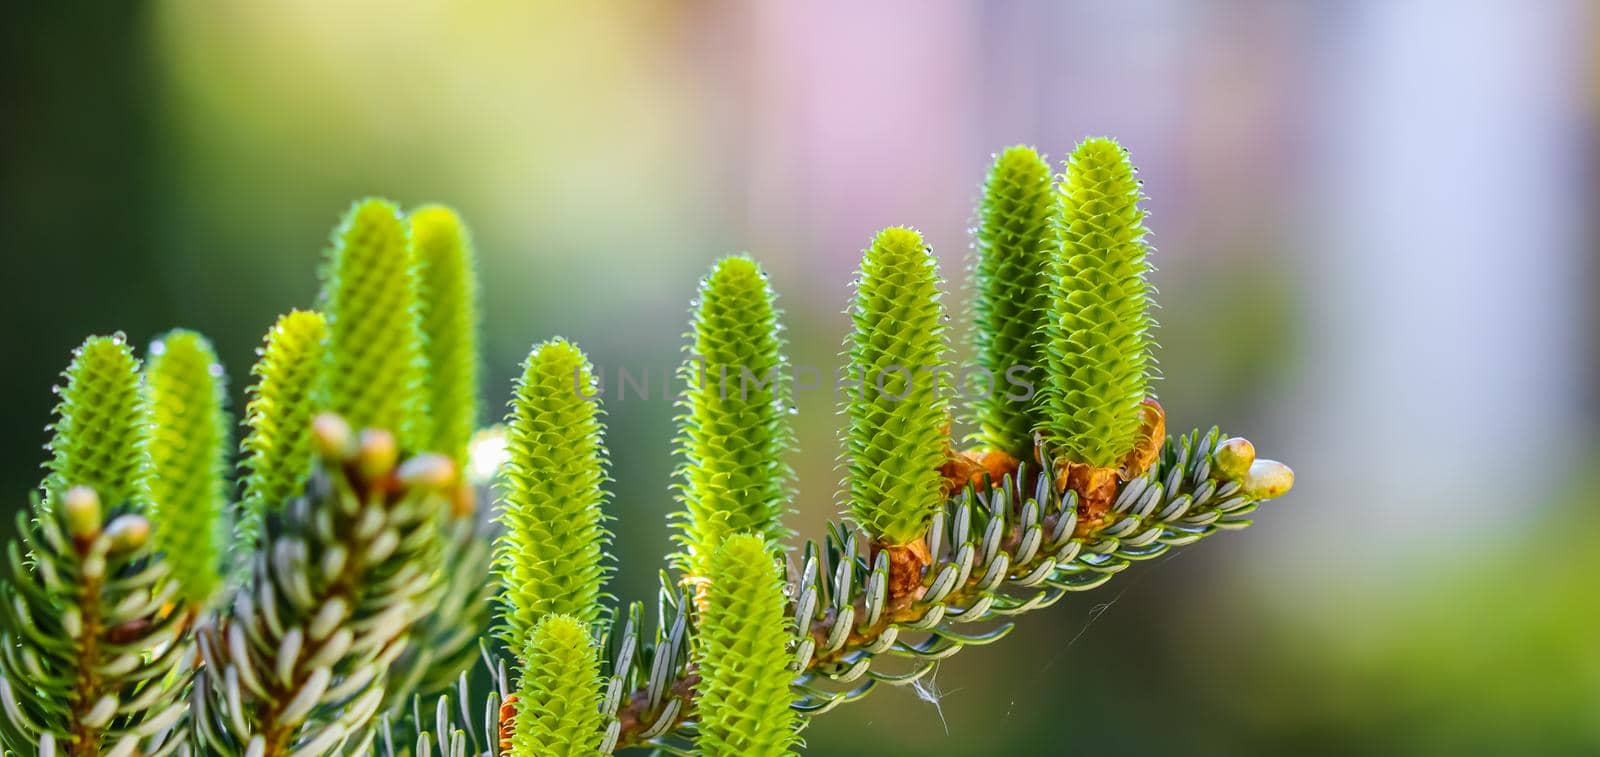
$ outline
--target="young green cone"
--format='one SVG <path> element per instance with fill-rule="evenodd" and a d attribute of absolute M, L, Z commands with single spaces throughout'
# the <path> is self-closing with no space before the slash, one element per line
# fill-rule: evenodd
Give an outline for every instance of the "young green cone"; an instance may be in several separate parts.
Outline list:
<path fill-rule="evenodd" d="M 1040 428 L 1054 448 L 1054 453 L 1074 462 L 1102 469 L 1115 468 L 1136 445 L 1143 420 L 1141 405 L 1149 395 L 1149 375 L 1154 363 L 1151 353 L 1151 289 L 1145 277 L 1150 270 L 1139 183 L 1126 151 L 1112 139 L 1087 139 L 1071 154 L 1059 186 L 1056 228 L 1060 239 L 1051 270 L 1050 315 L 1046 330 L 1048 379 L 1044 392 L 1046 416 Z"/>
<path fill-rule="evenodd" d="M 66 383 L 61 387 L 53 425 L 43 505 L 48 511 L 63 491 L 70 486 L 89 486 L 107 507 L 130 505 L 138 510 L 148 505 L 150 468 L 148 403 L 141 389 L 140 364 L 121 333 L 112 336 L 91 337 L 73 353 L 73 359 L 63 375 Z"/>
<path fill-rule="evenodd" d="M 335 233 L 331 256 L 326 268 L 322 298 L 329 331 L 328 410 L 341 414 L 355 429 L 387 429 L 395 434 L 403 450 L 424 449 L 428 435 L 424 353 L 418 299 L 418 272 L 409 248 L 407 227 L 394 204 L 370 198 L 355 204 Z"/>
<path fill-rule="evenodd" d="M 861 383 L 851 388 L 843 407 L 848 418 L 844 452 L 848 501 L 852 519 L 881 541 L 894 546 L 919 539 L 934 511 L 943 504 L 941 466 L 946 460 L 949 444 L 948 397 L 940 390 L 939 372 L 946 369 L 946 325 L 936 258 L 916 231 L 892 227 L 880 232 L 865 252 L 850 313 L 854 326 L 848 345 L 850 379 Z"/>
<path fill-rule="evenodd" d="M 697 745 L 702 753 L 714 757 L 754 756 L 771 757 L 794 754 L 799 746 L 800 718 L 791 707 L 792 660 L 789 645 L 797 635 L 785 611 L 784 576 L 770 545 L 756 533 L 729 536 L 713 556 L 697 649 L 700 733 Z"/>
<path fill-rule="evenodd" d="M 210 343 L 194 331 L 173 330 L 151 345 L 145 379 L 153 421 L 150 450 L 153 466 L 150 489 L 156 550 L 162 552 L 190 610 L 203 609 L 221 588 L 229 501 L 229 483 L 226 474 L 230 452 L 230 420 L 224 408 L 226 393 L 222 368 Z"/>
<path fill-rule="evenodd" d="M 415 210 L 409 217 L 412 252 L 420 271 L 420 316 L 425 345 L 429 417 L 431 422 L 422 448 L 444 454 L 465 470 L 468 445 L 478 425 L 478 396 L 477 285 L 473 250 L 467 230 L 454 212 L 438 205 Z"/>
<path fill-rule="evenodd" d="M 1055 209 L 1050 168 L 1043 158 L 1031 147 L 1016 146 L 1005 149 L 997 158 L 985 182 L 974 239 L 976 255 L 973 341 L 978 366 L 986 372 L 987 390 L 971 406 L 971 420 L 980 442 L 1017 460 L 1031 460 L 1034 429 L 1044 422 L 1043 408 L 1034 400 L 1035 383 L 1042 379 L 1045 353 L 1041 336 L 1047 320 L 1049 267 L 1056 234 L 1050 223 Z"/>
<path fill-rule="evenodd" d="M 682 372 L 687 384 L 678 419 L 678 498 L 685 509 L 674 517 L 675 539 L 683 550 L 675 559 L 686 576 L 703 579 L 709 567 L 710 557 L 727 534 L 753 530 L 775 544 L 787 536 L 781 520 L 788 505 L 792 472 L 784 459 L 792 440 L 781 333 L 772 289 L 757 262 L 743 256 L 721 259 L 702 283 L 691 326 L 690 361 Z"/>
<path fill-rule="evenodd" d="M 567 614 L 591 625 L 603 617 L 602 588 L 611 571 L 606 549 L 610 541 L 602 508 L 606 498 L 607 463 L 602 438 L 601 415 L 592 368 L 578 347 L 558 338 L 534 347 L 527 358 L 507 422 L 508 460 L 499 518 L 505 529 L 497 543 L 495 569 L 502 585 L 500 632 L 512 649 L 522 650 L 539 619 L 550 614 Z"/>
<path fill-rule="evenodd" d="M 240 555 L 248 555 L 255 547 L 264 515 L 283 509 L 290 498 L 300 494 L 312 470 L 312 420 L 319 410 L 325 381 L 327 324 L 321 313 L 297 310 L 280 317 L 268 333 L 252 373 L 256 377 L 245 412 L 246 435 L 241 445 L 244 471 L 242 509 L 235 530 Z"/>
<path fill-rule="evenodd" d="M 522 654 L 524 661 L 517 695 L 515 727 L 510 754 L 515 756 L 586 757 L 597 753 L 603 737 L 603 720 L 600 710 L 604 684 L 599 673 L 598 651 L 582 621 L 569 615 L 546 615 L 536 625 Z"/>

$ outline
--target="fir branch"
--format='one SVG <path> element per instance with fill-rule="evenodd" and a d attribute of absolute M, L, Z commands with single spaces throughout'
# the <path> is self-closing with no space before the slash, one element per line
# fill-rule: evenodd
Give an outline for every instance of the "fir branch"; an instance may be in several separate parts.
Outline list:
<path fill-rule="evenodd" d="M 26 753 L 49 741 L 70 755 L 95 755 L 102 749 L 144 749 L 150 755 L 170 753 L 177 740 L 167 736 L 183 710 L 178 701 L 187 676 L 180 667 L 184 616 L 162 611 L 179 590 L 166 565 L 150 548 L 150 524 L 143 514 L 150 494 L 150 408 L 142 387 L 139 365 L 121 334 L 87 339 L 67 368 L 50 446 L 52 454 L 44 497 L 33 501 L 32 518 L 20 513 L 17 527 L 26 552 L 13 542 L 8 553 L 12 580 L 0 586 L 0 629 L 4 633 L 0 689 L 5 718 L 0 718 L 0 743 Z"/>
<path fill-rule="evenodd" d="M 525 649 L 533 629 L 545 614 L 567 614 L 591 625 L 603 618 L 603 586 L 612 571 L 606 549 L 611 539 L 602 509 L 606 499 L 607 463 L 602 439 L 603 429 L 593 370 L 579 348 L 558 338 L 535 346 L 527 357 L 507 421 L 508 460 L 499 519 L 505 529 L 497 542 L 495 568 L 502 589 L 499 634 L 513 650 Z"/>
<path fill-rule="evenodd" d="M 521 656 L 524 660 L 516 702 L 515 727 L 510 754 L 516 757 L 533 756 L 573 757 L 596 754 L 603 739 L 601 709 L 603 684 L 600 674 L 596 647 L 584 622 L 570 615 L 552 614 L 542 617 L 535 627 Z"/>
<path fill-rule="evenodd" d="M 356 428 L 392 429 L 403 450 L 423 450 L 428 432 L 426 370 L 418 298 L 418 272 L 408 244 L 408 229 L 395 206 L 385 201 L 370 198 L 354 205 L 334 234 L 321 297 L 329 327 L 328 409 L 345 417 Z"/>
<path fill-rule="evenodd" d="M 947 457 L 949 425 L 948 397 L 940 390 L 939 374 L 946 369 L 946 323 L 936 259 L 917 232 L 901 227 L 882 230 L 864 253 L 850 314 L 854 327 L 848 342 L 850 378 L 861 383 L 850 391 L 843 408 L 848 418 L 844 454 L 848 505 L 854 521 L 888 545 L 904 545 L 918 538 L 941 501 L 943 480 L 939 470 Z"/>
<path fill-rule="evenodd" d="M 163 606 L 175 599 L 178 585 L 169 579 L 168 567 L 150 547 L 150 522 L 124 504 L 107 506 L 91 488 L 78 486 L 60 492 L 56 509 L 46 512 L 36 497 L 31 518 L 19 514 L 17 526 L 24 544 L 11 543 L 7 556 L 12 579 L 0 585 L 0 705 L 0 744 L 19 754 L 37 753 L 45 744 L 74 757 L 114 753 L 164 757 L 179 747 L 173 728 L 185 712 L 181 697 L 189 676 L 184 666 L 186 644 L 180 643 L 186 620 L 184 614 L 164 612 Z M 86 412 L 78 417 L 81 423 L 97 416 Z"/>
<path fill-rule="evenodd" d="M 750 755 L 765 757 L 794 754 L 799 744 L 800 719 L 790 706 L 793 656 L 788 650 L 796 635 L 792 622 L 785 614 L 785 592 L 782 567 L 768 542 L 755 533 L 730 535 L 718 549 L 712 561 L 697 650 L 699 737 L 697 743 L 701 753 L 715 757 Z"/>
<path fill-rule="evenodd" d="M 677 422 L 677 497 L 684 509 L 672 518 L 680 551 L 673 560 L 687 580 L 697 581 L 706 577 L 711 555 L 727 534 L 753 530 L 775 544 L 789 536 L 781 523 L 791 494 L 793 473 L 783 458 L 793 444 L 779 313 L 765 272 L 748 256 L 722 258 L 702 282 L 691 323 L 690 360 L 682 372 L 686 385 Z"/>
<path fill-rule="evenodd" d="M 1025 464 L 990 491 L 971 488 L 945 501 L 923 539 L 931 558 L 919 577 L 920 592 L 897 597 L 889 591 L 893 573 L 887 548 L 861 553 L 856 535 L 836 525 L 823 546 L 808 542 L 787 614 L 806 631 L 795 653 L 801 671 L 794 681 L 795 709 L 813 716 L 864 696 L 880 684 L 907 685 L 932 672 L 937 662 L 970 647 L 996 642 L 1013 628 L 1010 618 L 1055 604 L 1068 594 L 1098 588 L 1131 565 L 1219 533 L 1249 527 L 1248 515 L 1268 498 L 1287 492 L 1294 474 L 1280 462 L 1254 459 L 1245 475 L 1235 476 L 1214 463 L 1222 435 L 1214 428 L 1207 434 L 1194 433 L 1166 444 L 1156 465 L 1121 488 L 1105 527 L 1091 534 L 1078 532 L 1077 493 L 1055 491 L 1048 458 L 1039 466 Z M 663 735 L 682 731 L 696 710 L 702 672 L 676 663 L 672 679 L 632 693 L 619 717 L 618 748 L 663 743 Z M 885 667 L 884 660 L 911 660 L 910 668 Z M 971 623 L 990 624 L 987 630 L 968 631 Z M 672 696 L 649 696 L 650 691 L 672 692 Z"/>
<path fill-rule="evenodd" d="M 120 332 L 111 336 L 91 337 L 73 352 L 73 359 L 64 373 L 65 384 L 57 389 L 59 397 L 48 447 L 52 455 L 47 467 L 43 504 L 46 511 L 52 508 L 54 499 L 71 486 L 88 486 L 107 504 L 142 509 L 148 505 L 150 476 L 148 405 L 141 389 L 140 365 Z"/>
<path fill-rule="evenodd" d="M 403 709 L 406 703 L 416 697 L 437 695 L 456 683 L 477 657 L 481 637 L 489 628 L 490 613 L 498 587 L 490 580 L 493 558 L 492 542 L 477 522 L 475 513 L 464 514 L 455 513 L 443 524 L 442 545 L 439 561 L 441 578 L 425 604 L 433 610 L 420 618 L 409 630 L 405 651 L 392 664 L 382 707 L 383 712 L 393 714 Z"/>
<path fill-rule="evenodd" d="M 438 206 L 429 206 L 413 211 L 409 218 L 412 254 L 419 271 L 419 313 L 425 348 L 430 429 L 421 448 L 446 454 L 462 469 L 467 463 L 467 449 L 478 423 L 478 287 L 475 272 L 475 257 L 467 230 L 453 210 Z"/>
<path fill-rule="evenodd" d="M 234 530 L 239 555 L 247 556 L 254 552 L 263 517 L 280 510 L 303 489 L 312 469 L 312 420 L 324 398 L 327 325 L 323 316 L 317 312 L 295 310 L 279 318 L 266 336 L 252 371 L 257 381 L 249 390 L 250 397 L 245 416 L 247 433 L 241 445 L 243 476 L 241 511 Z"/>
<path fill-rule="evenodd" d="M 151 345 L 145 378 L 152 418 L 150 453 L 154 468 L 150 484 L 155 547 L 162 554 L 180 588 L 180 596 L 190 612 L 203 610 L 222 587 L 223 548 L 227 540 L 229 428 L 223 370 L 211 345 L 202 335 L 186 330 L 173 330 Z"/>
<path fill-rule="evenodd" d="M 1104 527 L 1087 534 L 1080 527 L 1077 493 L 1056 491 L 1048 457 L 1038 466 L 1024 464 L 993 489 L 970 488 L 949 502 L 926 536 L 932 559 L 922 578 L 925 589 L 917 596 L 897 598 L 884 591 L 892 570 L 883 554 L 860 556 L 853 538 L 836 531 L 822 548 L 808 544 L 797 593 L 796 616 L 808 620 L 811 633 L 801 657 L 809 653 L 808 673 L 798 681 L 802 709 L 821 711 L 863 696 L 877 684 L 906 685 L 933 671 L 937 662 L 971 646 L 991 644 L 1011 632 L 1013 617 L 1052 605 L 1068 594 L 1097 588 L 1131 565 L 1226 530 L 1240 530 L 1252 524 L 1248 517 L 1265 499 L 1249 476 L 1233 478 L 1213 464 L 1221 433 L 1215 428 L 1206 434 L 1192 433 L 1165 445 L 1157 465 L 1121 487 Z M 893 657 L 912 660 L 910 668 L 888 669 L 880 663 Z M 968 631 L 972 623 L 987 624 L 987 629 Z M 830 689 L 826 684 L 855 685 L 847 689 Z"/>
<path fill-rule="evenodd" d="M 510 691 L 509 676 L 505 662 L 491 655 L 485 645 L 482 659 L 488 669 L 489 689 L 481 709 L 472 706 L 472 689 L 465 673 L 459 676 L 452 694 L 443 694 L 433 699 L 431 711 L 423 710 L 421 697 L 415 699 L 408 717 L 412 727 L 409 734 L 396 736 L 393 718 L 387 717 L 373 750 L 376 757 L 425 757 L 436 754 L 449 756 L 498 757 L 510 754 L 513 728 L 515 724 L 516 696 Z"/>
<path fill-rule="evenodd" d="M 631 602 L 622 620 L 620 633 L 614 624 L 606 637 L 611 675 L 602 712 L 609 723 L 601 752 L 609 755 L 626 737 L 628 745 L 648 744 L 669 755 L 690 754 L 673 741 L 685 719 L 693 715 L 694 693 L 701 679 L 694 671 L 691 614 L 698 612 L 682 593 L 682 586 L 663 571 L 655 615 L 658 620 L 652 633 L 646 633 L 643 603 Z"/>
<path fill-rule="evenodd" d="M 1041 394 L 1048 414 L 1039 428 L 1060 458 L 1100 469 L 1115 469 L 1135 447 L 1144 418 L 1142 406 L 1149 396 L 1149 374 L 1154 364 L 1151 354 L 1151 287 L 1145 279 L 1150 269 L 1139 183 L 1126 151 L 1114 140 L 1100 138 L 1083 141 L 1071 154 L 1060 181 L 1056 222 L 1059 244 L 1053 259 L 1050 284 L 1050 315 L 1046 330 L 1048 380 Z"/>
<path fill-rule="evenodd" d="M 1040 337 L 1047 321 L 1048 271 L 1056 235 L 1051 223 L 1055 208 L 1049 165 L 1034 149 L 1024 146 L 1009 147 L 996 158 L 985 183 L 974 234 L 976 260 L 973 269 L 975 286 L 973 343 L 978 365 L 987 372 L 987 391 L 970 405 L 970 421 L 980 442 L 1019 461 L 1031 458 L 1034 430 L 1045 423 L 1043 409 L 1033 396 L 1017 399 L 1015 382 L 1029 381 L 1032 396 L 1031 383 L 1043 376 L 1044 352 Z"/>
<path fill-rule="evenodd" d="M 457 483 L 455 466 L 439 454 L 418 455 L 397 466 L 398 448 L 388 432 L 367 430 L 357 442 L 349 426 L 335 416 L 323 415 L 316 420 L 317 443 L 323 461 L 306 494 L 266 522 L 266 538 L 255 556 L 251 585 L 238 590 L 224 619 L 198 633 L 204 665 L 192 698 L 197 741 L 207 754 L 270 757 L 325 754 L 335 750 L 366 751 L 374 734 L 370 727 L 382 700 L 388 666 L 403 651 L 405 630 L 425 611 L 437 577 L 439 525 Z"/>

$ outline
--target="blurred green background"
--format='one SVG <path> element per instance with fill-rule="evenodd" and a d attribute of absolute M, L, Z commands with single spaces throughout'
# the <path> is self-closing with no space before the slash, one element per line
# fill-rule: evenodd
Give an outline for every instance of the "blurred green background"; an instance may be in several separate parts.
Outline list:
<path fill-rule="evenodd" d="M 1297 490 L 1263 510 L 1255 528 L 1182 551 L 1025 621 L 1010 640 L 949 661 L 927 691 L 888 690 L 818 719 L 807 734 L 812 754 L 1600 754 L 1600 502 L 1597 498 L 1596 316 L 1595 5 L 1584 2 L 1414 2 L 846 3 L 287 2 L 16 3 L 0 33 L 0 355 L 4 358 L 0 487 L 17 507 L 37 481 L 56 375 L 85 334 L 124 330 L 137 344 L 174 325 L 202 329 L 219 343 L 239 408 L 255 346 L 276 313 L 310 304 L 325 237 L 351 199 L 370 194 L 456 206 L 474 227 L 485 284 L 486 391 L 496 417 L 527 346 L 556 333 L 578 340 L 608 370 L 650 371 L 655 397 L 609 404 L 624 599 L 650 597 L 666 539 L 672 405 L 659 399 L 697 279 L 716 256 L 747 249 L 767 263 L 784 300 L 795 362 L 834 366 L 856 256 L 878 227 L 907 223 L 925 231 L 959 293 L 975 196 L 992 152 L 1025 141 L 1059 158 L 1083 135 L 1117 135 L 1142 167 L 1157 252 L 1163 400 L 1177 428 L 1218 423 L 1297 468 Z M 815 535 L 834 510 L 835 417 L 826 392 L 801 396 L 799 530 Z"/>

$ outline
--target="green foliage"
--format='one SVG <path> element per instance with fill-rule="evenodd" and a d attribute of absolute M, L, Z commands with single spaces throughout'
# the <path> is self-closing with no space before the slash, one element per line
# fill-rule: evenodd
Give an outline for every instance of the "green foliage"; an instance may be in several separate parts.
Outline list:
<path fill-rule="evenodd" d="M 21 753 L 34 753 L 44 741 L 74 753 L 94 754 L 99 749 L 142 747 L 151 755 L 176 742 L 160 732 L 182 715 L 181 698 L 186 676 L 181 672 L 183 613 L 163 613 L 163 606 L 176 599 L 179 587 L 150 545 L 150 524 L 141 511 L 150 504 L 152 418 L 137 362 L 121 334 L 88 339 L 74 354 L 57 407 L 45 497 L 34 501 L 31 520 L 21 513 L 16 527 L 24 542 L 8 549 L 11 578 L 0 591 L 0 624 L 7 653 L 0 656 L 0 700 L 6 703 L 0 723 L 0 743 Z"/>
<path fill-rule="evenodd" d="M 75 487 L 57 494 L 57 506 L 48 513 L 35 498 L 32 521 L 24 514 L 17 518 L 23 545 L 11 543 L 7 556 L 11 580 L 0 584 L 0 641 L 6 651 L 0 659 L 0 745 L 19 754 L 37 754 L 45 741 L 70 754 L 99 754 L 115 748 L 150 755 L 168 754 L 179 738 L 165 732 L 186 710 L 182 698 L 188 677 L 181 664 L 190 647 L 176 643 L 184 629 L 184 614 L 163 612 L 163 605 L 175 599 L 178 586 L 165 578 L 164 566 L 150 548 L 150 523 L 138 513 L 116 514 L 88 487 Z"/>
<path fill-rule="evenodd" d="M 164 555 L 185 603 L 194 610 L 204 608 L 220 589 L 230 487 L 227 477 L 230 420 L 224 408 L 226 392 L 222 368 L 210 343 L 196 332 L 175 329 L 151 345 L 145 378 L 154 432 L 148 446 L 154 469 L 150 485 L 155 546 Z"/>
<path fill-rule="evenodd" d="M 404 450 L 423 449 L 428 432 L 424 352 L 418 298 L 418 272 L 409 248 L 408 230 L 397 208 L 384 200 L 368 199 L 355 204 L 335 233 L 325 276 L 322 299 L 329 328 L 328 409 L 343 415 L 355 428 L 387 429 L 394 432 Z"/>
<path fill-rule="evenodd" d="M 142 391 L 139 362 L 121 334 L 90 338 L 76 350 L 63 376 L 66 382 L 60 389 L 49 446 L 52 456 L 47 466 L 44 506 L 47 510 L 53 506 L 54 499 L 71 486 L 88 486 L 109 506 L 129 505 L 139 510 L 148 504 L 150 467 L 148 451 L 149 429 L 148 405 Z"/>
<path fill-rule="evenodd" d="M 757 534 L 729 535 L 713 556 L 696 657 L 699 674 L 700 752 L 713 757 L 756 755 L 763 757 L 792 754 L 798 749 L 800 724 L 797 713 L 790 706 L 793 656 L 788 649 L 797 634 L 785 610 L 784 575 L 771 546 Z"/>
<path fill-rule="evenodd" d="M 687 384 L 678 419 L 678 498 L 684 509 L 673 519 L 678 532 L 674 537 L 682 549 L 675 562 L 687 577 L 705 577 L 714 549 L 730 533 L 755 531 L 776 544 L 788 536 L 781 521 L 788 504 L 793 474 L 784 459 L 794 438 L 789 421 L 789 396 L 775 296 L 760 265 L 746 256 L 721 259 L 702 283 L 692 322 L 691 361 L 682 372 Z"/>
<path fill-rule="evenodd" d="M 854 327 L 848 342 L 850 376 L 861 384 L 851 389 L 844 405 L 848 420 L 844 448 L 848 503 L 854 520 L 875 536 L 891 544 L 903 544 L 918 538 L 941 501 L 942 477 L 939 470 L 947 455 L 949 422 L 948 397 L 942 392 L 938 372 L 947 369 L 945 315 L 936 258 L 916 231 L 892 227 L 879 233 L 865 253 L 856 285 L 856 298 L 849 311 Z"/>
<path fill-rule="evenodd" d="M 241 446 L 243 453 L 243 500 L 235 531 L 241 554 L 248 555 L 254 548 L 264 515 L 278 510 L 302 489 L 312 468 L 311 423 L 319 405 L 325 372 L 327 325 L 321 313 L 297 310 L 280 317 L 269 331 L 252 372 L 256 378 L 246 410 L 245 423 L 248 429 Z"/>
<path fill-rule="evenodd" d="M 420 270 L 420 317 L 426 352 L 429 430 L 421 448 L 448 455 L 460 468 L 466 466 L 468 445 L 477 427 L 479 415 L 478 390 L 477 289 L 474 256 L 468 232 L 457 215 L 446 207 L 430 206 L 413 211 L 409 219 L 413 257 Z"/>
<path fill-rule="evenodd" d="M 1078 487 L 1058 488 L 1058 459 L 1107 467 L 1124 458 L 1138 432 L 1150 366 L 1146 248 L 1134 172 L 1116 143 L 1091 139 L 1074 152 L 1057 193 L 1033 150 L 1011 147 L 995 161 L 979 216 L 975 339 L 981 363 L 995 373 L 1045 360 L 1042 403 L 981 400 L 966 410 L 985 444 L 1021 459 L 951 451 L 944 308 L 936 260 L 916 231 L 888 228 L 866 249 L 854 297 L 843 462 L 850 519 L 799 550 L 792 584 L 783 566 L 781 516 L 791 493 L 789 398 L 775 296 L 756 262 L 741 256 L 719 261 L 700 289 L 688 352 L 709 371 L 690 366 L 677 443 L 676 577 L 664 571 L 653 628 L 640 601 L 613 617 L 603 588 L 612 571 L 604 511 L 608 473 L 596 372 L 576 346 L 558 338 L 535 346 L 522 369 L 505 430 L 504 465 L 484 465 L 473 485 L 500 473 L 498 535 L 491 548 L 466 471 L 468 441 L 478 411 L 473 266 L 465 229 L 451 211 L 426 207 L 405 220 L 387 202 L 359 202 L 337 233 L 323 286 L 327 316 L 293 311 L 268 333 L 247 408 L 237 562 L 220 607 L 206 608 L 220 581 L 216 525 L 227 501 L 225 396 L 210 345 L 180 330 L 158 342 L 145 375 L 120 337 L 89 339 L 66 371 L 43 496 L 21 520 L 0 591 L 0 754 L 274 757 L 597 754 L 643 746 L 664 754 L 781 755 L 799 750 L 802 720 L 885 686 L 915 684 L 956 652 L 1004 638 L 1016 617 L 1101 585 L 1133 564 L 1224 531 L 1245 528 L 1258 505 L 1291 489 L 1294 471 L 1215 429 L 1156 443 L 1155 423 L 1137 458 L 1082 502 Z M 470 703 L 467 663 L 494 607 L 510 662 L 482 644 L 493 692 Z M 420 694 L 436 694 L 454 677 L 454 694 L 437 697 L 427 718 Z M 1047 434 L 1045 448 L 1026 449 L 1034 430 Z M 510 669 L 520 671 L 520 696 L 511 700 Z"/>
<path fill-rule="evenodd" d="M 592 755 L 597 752 L 603 736 L 601 706 L 603 687 L 596 648 L 583 620 L 564 614 L 552 614 L 539 619 L 522 654 L 524 661 L 517 697 L 515 728 L 510 755 L 517 757 L 533 756 L 574 757 Z"/>
<path fill-rule="evenodd" d="M 497 587 L 487 579 L 491 572 L 493 550 L 491 540 L 480 530 L 475 513 L 455 514 L 443 525 L 443 542 L 438 564 L 440 579 L 428 601 L 434 611 L 417 620 L 409 630 L 406 648 L 391 667 L 382 710 L 386 713 L 402 713 L 414 695 L 430 695 L 442 692 L 458 682 L 458 677 L 470 668 L 479 655 L 481 638 L 489 626 Z"/>
<path fill-rule="evenodd" d="M 1060 244 L 1054 255 L 1050 285 L 1050 315 L 1046 330 L 1048 380 L 1042 394 L 1047 412 L 1041 429 L 1059 454 L 1073 461 L 1101 468 L 1115 467 L 1134 446 L 1141 422 L 1140 403 L 1147 398 L 1151 358 L 1151 288 L 1145 277 L 1150 270 L 1139 183 L 1126 151 L 1112 139 L 1087 139 L 1072 152 L 1059 186 L 1056 226 Z"/>
<path fill-rule="evenodd" d="M 414 700 L 409 712 L 400 720 L 386 715 L 371 757 L 421 757 L 467 755 L 478 757 L 505 757 L 511 754 L 510 743 L 515 720 L 515 701 L 509 680 L 511 673 L 497 655 L 484 654 L 481 659 L 486 668 L 480 672 L 490 688 L 486 697 L 474 693 L 481 676 L 460 676 L 452 692 L 440 694 L 430 702 L 432 710 L 425 710 L 421 697 Z M 508 728 L 502 733 L 502 718 Z"/>
<path fill-rule="evenodd" d="M 555 339 L 535 346 L 527 357 L 507 421 L 508 460 L 499 518 L 505 529 L 497 544 L 496 570 L 502 586 L 500 632 L 512 649 L 523 649 L 538 620 L 548 614 L 567 614 L 591 625 L 602 618 L 602 589 L 611 571 L 606 549 L 611 539 L 602 509 L 607 497 L 602 485 L 608 480 L 600 410 L 592 367 L 579 349 L 565 340 Z"/>
<path fill-rule="evenodd" d="M 1047 321 L 1048 271 L 1056 235 L 1051 223 L 1056 204 L 1052 191 L 1050 167 L 1033 148 L 1014 145 L 998 155 L 984 186 L 974 237 L 976 254 L 973 340 L 978 365 L 987 370 L 991 389 L 971 404 L 972 423 L 981 442 L 1021 460 L 1031 458 L 1034 429 L 1044 424 L 1047 415 L 1034 399 L 1016 400 L 1018 390 L 1007 382 L 1019 366 L 1030 371 L 1015 377 L 1037 382 L 1045 359 L 1040 337 Z"/>
<path fill-rule="evenodd" d="M 421 454 L 397 466 L 397 444 L 388 432 L 363 431 L 358 445 L 348 425 L 331 415 L 318 417 L 318 445 L 326 457 L 304 496 L 267 520 L 263 543 L 253 558 L 251 584 L 238 589 L 225 617 L 198 635 L 204 664 L 193 697 L 197 736 L 207 755 L 324 755 L 342 744 L 370 744 L 371 725 L 385 694 L 389 666 L 405 645 L 400 642 L 410 625 L 432 610 L 439 555 L 440 523 L 457 482 L 455 466 L 439 454 Z"/>
<path fill-rule="evenodd" d="M 983 491 L 970 487 L 945 503 L 928 534 L 926 579 L 909 598 L 884 590 L 892 578 L 885 549 L 861 555 L 856 535 L 831 528 L 822 543 L 809 542 L 802 553 L 802 571 L 791 593 L 796 598 L 794 615 L 810 632 L 797 651 L 803 673 L 796 682 L 797 709 L 816 713 L 863 696 L 874 684 L 911 685 L 927 677 L 940 663 L 967 648 L 995 643 L 1013 631 L 1018 616 L 1101 586 L 1137 562 L 1150 560 L 1223 532 L 1248 528 L 1251 515 L 1267 497 L 1253 492 L 1251 472 L 1237 478 L 1215 467 L 1215 454 L 1224 438 L 1219 429 L 1167 439 L 1157 460 L 1142 474 L 1122 484 L 1102 528 L 1079 530 L 1077 493 L 1052 487 L 1053 460 L 1021 464 L 997 486 Z M 904 642 L 911 633 L 928 634 L 920 641 Z"/>

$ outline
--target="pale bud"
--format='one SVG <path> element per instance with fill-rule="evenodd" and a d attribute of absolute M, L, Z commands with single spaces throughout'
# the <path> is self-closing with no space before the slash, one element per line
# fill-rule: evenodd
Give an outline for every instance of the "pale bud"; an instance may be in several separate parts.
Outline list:
<path fill-rule="evenodd" d="M 1272 499 L 1286 493 L 1292 488 L 1294 481 L 1294 472 L 1286 465 L 1275 460 L 1261 459 L 1253 463 L 1243 481 L 1242 491 L 1245 495 L 1258 500 Z"/>
<path fill-rule="evenodd" d="M 357 469 L 362 477 L 368 480 L 376 479 L 388 473 L 396 464 L 399 454 L 398 446 L 394 436 L 390 432 L 379 429 L 366 429 L 361 432 L 357 457 Z"/>
<path fill-rule="evenodd" d="M 86 486 L 73 486 L 62 495 L 61 504 L 69 533 L 74 537 L 80 539 L 90 539 L 99 533 L 102 523 L 102 512 L 100 499 L 94 490 Z"/>
<path fill-rule="evenodd" d="M 134 514 L 125 514 L 114 519 L 106 529 L 106 535 L 110 538 L 112 552 L 130 552 L 143 547 L 148 541 L 151 531 L 151 524 L 145 517 Z"/>
<path fill-rule="evenodd" d="M 452 461 L 445 456 L 433 453 L 423 453 L 410 458 L 401 465 L 398 474 L 400 480 L 405 486 L 441 489 L 455 482 L 456 478 L 456 469 Z"/>
<path fill-rule="evenodd" d="M 355 454 L 355 436 L 348 423 L 338 415 L 330 413 L 322 413 L 313 420 L 312 433 L 319 452 L 326 459 L 337 461 L 347 460 Z"/>
<path fill-rule="evenodd" d="M 1220 443 L 1212 457 L 1215 472 L 1222 478 L 1229 480 L 1236 480 L 1246 476 L 1256 458 L 1255 448 L 1249 440 L 1241 437 L 1233 437 Z"/>

